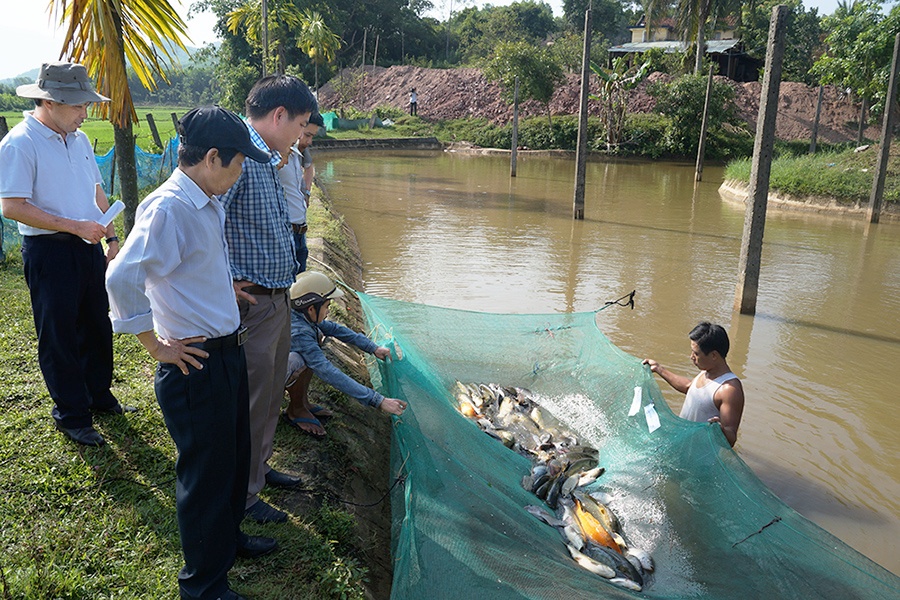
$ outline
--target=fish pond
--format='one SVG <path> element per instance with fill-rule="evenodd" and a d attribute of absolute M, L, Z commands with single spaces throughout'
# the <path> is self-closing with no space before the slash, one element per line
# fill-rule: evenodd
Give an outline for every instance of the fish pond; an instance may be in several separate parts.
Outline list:
<path fill-rule="evenodd" d="M 702 319 L 724 324 L 731 337 L 730 366 L 742 379 L 747 401 L 735 451 L 776 495 L 797 511 L 894 573 L 900 573 L 900 418 L 897 400 L 900 357 L 900 225 L 888 222 L 868 227 L 863 219 L 768 210 L 756 316 L 737 315 L 733 308 L 745 208 L 722 201 L 718 193 L 723 169 L 707 166 L 701 184 L 693 185 L 693 165 L 668 163 L 588 162 L 584 221 L 572 220 L 574 159 L 519 155 L 518 178 L 509 178 L 509 157 L 440 153 L 316 154 L 317 178 L 358 238 L 368 294 L 443 307 L 485 312 L 530 314 L 595 311 L 598 327 L 619 347 L 635 357 L 652 357 L 678 373 L 694 376 L 687 333 Z M 677 414 L 684 398 L 657 378 L 666 399 Z M 635 290 L 634 308 L 606 304 Z"/>

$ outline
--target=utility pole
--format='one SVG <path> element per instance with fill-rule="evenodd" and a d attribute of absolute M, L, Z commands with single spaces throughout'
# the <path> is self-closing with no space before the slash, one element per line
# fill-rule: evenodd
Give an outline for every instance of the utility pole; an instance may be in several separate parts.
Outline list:
<path fill-rule="evenodd" d="M 898 69 L 900 69 L 900 32 L 895 36 L 895 44 L 887 95 L 885 101 L 885 107 L 880 145 L 879 159 L 876 168 L 867 216 L 870 223 L 878 223 L 880 218 L 887 168 L 891 144 L 894 106 L 897 97 L 898 77 Z"/>
<path fill-rule="evenodd" d="M 581 78 L 581 89 L 579 113 L 579 124 L 577 141 L 575 186 L 573 208 L 573 220 L 584 220 L 585 203 L 584 199 L 585 193 L 585 178 L 588 126 L 587 107 L 589 95 L 590 53 L 591 39 L 591 3 L 589 2 L 585 15 L 583 54 Z"/>
<path fill-rule="evenodd" d="M 519 79 L 517 75 L 515 78 L 514 95 L 514 107 L 512 127 L 511 153 L 510 176 L 515 178 L 517 175 L 517 155 L 518 121 L 519 87 Z"/>
<path fill-rule="evenodd" d="M 779 5 L 773 8 L 768 37 L 764 76 L 761 92 L 759 111 L 744 224 L 736 294 L 734 307 L 742 314 L 755 314 L 758 292 L 763 237 L 775 133 L 775 127 L 782 69 L 786 23 L 789 9 L 786 5 Z"/>

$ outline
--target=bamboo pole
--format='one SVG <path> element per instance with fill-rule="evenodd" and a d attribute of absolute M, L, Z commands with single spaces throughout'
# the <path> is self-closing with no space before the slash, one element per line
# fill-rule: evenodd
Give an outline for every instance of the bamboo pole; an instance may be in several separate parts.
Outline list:
<path fill-rule="evenodd" d="M 695 181 L 702 181 L 702 176 L 705 148 L 705 142 L 707 133 L 709 109 L 711 100 L 713 81 L 713 73 L 714 65 L 710 65 L 709 69 L 707 86 L 698 147 L 695 172 Z"/>

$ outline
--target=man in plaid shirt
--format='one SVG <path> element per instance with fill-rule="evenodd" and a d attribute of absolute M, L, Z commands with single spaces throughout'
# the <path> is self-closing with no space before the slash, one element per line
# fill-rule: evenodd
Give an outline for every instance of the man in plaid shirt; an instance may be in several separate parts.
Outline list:
<path fill-rule="evenodd" d="M 247 161 L 238 182 L 220 198 L 226 212 L 225 230 L 235 290 L 238 300 L 242 324 L 248 329 L 249 337 L 244 345 L 247 363 L 250 397 L 251 455 L 246 514 L 258 522 L 284 522 L 288 515 L 258 498 L 258 493 L 266 484 L 278 487 L 291 487 L 300 483 L 300 479 L 274 470 L 268 466 L 283 395 L 283 384 L 290 344 L 290 311 L 287 292 L 300 268 L 296 260 L 286 200 L 277 169 L 281 156 L 301 134 L 317 104 L 309 88 L 298 78 L 287 75 L 272 75 L 259 80 L 250 91 L 245 104 L 246 119 L 253 143 L 273 157 L 266 164 Z"/>

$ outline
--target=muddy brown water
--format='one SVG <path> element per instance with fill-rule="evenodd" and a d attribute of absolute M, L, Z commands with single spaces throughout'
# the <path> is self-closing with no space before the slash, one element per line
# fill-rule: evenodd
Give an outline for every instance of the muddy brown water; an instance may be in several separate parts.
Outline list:
<path fill-rule="evenodd" d="M 744 210 L 719 198 L 722 168 L 706 167 L 703 181 L 695 189 L 692 165 L 664 163 L 588 163 L 585 220 L 572 221 L 574 160 L 519 155 L 518 178 L 509 178 L 509 157 L 436 153 L 322 154 L 316 156 L 318 178 L 359 239 L 367 292 L 397 299 L 468 310 L 511 313 L 590 311 L 635 289 L 635 310 L 613 306 L 598 313 L 599 328 L 617 345 L 636 357 L 651 357 L 682 374 L 693 376 L 687 333 L 701 319 L 725 324 L 733 343 L 727 362 L 743 380 L 747 402 L 736 451 L 771 489 L 791 507 L 894 573 L 900 573 L 900 376 L 900 224 L 867 225 L 863 219 L 768 211 L 756 316 L 741 316 L 733 311 Z M 683 397 L 657 379 L 673 410 L 679 411 Z"/>

